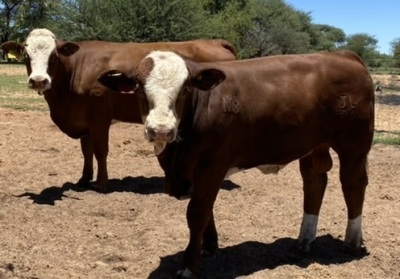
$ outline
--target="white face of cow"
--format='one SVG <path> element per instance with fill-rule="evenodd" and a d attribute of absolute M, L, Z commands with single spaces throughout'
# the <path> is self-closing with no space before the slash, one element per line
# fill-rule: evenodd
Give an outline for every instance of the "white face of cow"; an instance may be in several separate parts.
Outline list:
<path fill-rule="evenodd" d="M 158 51 L 154 51 L 147 56 L 146 59 L 151 59 L 153 66 L 145 76 L 143 83 L 143 88 L 148 104 L 149 110 L 147 115 L 143 115 L 145 130 L 145 136 L 149 141 L 154 143 L 156 156 L 162 152 L 168 142 L 172 142 L 176 139 L 178 126 L 180 120 L 176 112 L 176 101 L 185 81 L 189 78 L 189 73 L 185 61 L 178 55 L 172 52 Z"/>
<path fill-rule="evenodd" d="M 28 36 L 26 42 L 25 50 L 28 56 L 29 56 L 31 72 L 28 78 L 28 84 L 29 88 L 33 89 L 41 93 L 51 87 L 51 78 L 48 73 L 49 61 L 51 54 L 55 51 L 56 47 L 55 36 L 52 32 L 46 29 L 33 29 Z"/>

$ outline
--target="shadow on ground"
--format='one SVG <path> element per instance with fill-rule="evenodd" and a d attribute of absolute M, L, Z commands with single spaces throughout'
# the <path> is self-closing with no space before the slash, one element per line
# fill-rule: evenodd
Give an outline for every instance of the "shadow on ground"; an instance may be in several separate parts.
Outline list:
<path fill-rule="evenodd" d="M 163 189 L 164 177 L 146 177 L 142 176 L 134 177 L 129 176 L 122 179 L 113 179 L 109 180 L 109 188 L 107 193 L 101 193 L 104 194 L 108 194 L 116 192 L 129 192 L 144 195 L 149 195 L 161 193 L 164 193 Z M 32 200 L 34 204 L 51 205 L 55 205 L 55 201 L 60 201 L 66 198 L 72 198 L 64 194 L 68 191 L 82 192 L 89 191 L 98 191 L 93 187 L 82 187 L 77 184 L 67 182 L 60 186 L 51 186 L 44 189 L 38 194 L 30 192 L 26 192 L 15 196 L 18 197 L 27 197 Z M 234 183 L 229 180 L 225 180 L 222 185 L 221 189 L 230 191 L 241 186 Z M 74 197 L 74 199 L 80 199 L 75 197 Z"/>
<path fill-rule="evenodd" d="M 400 96 L 399 94 L 387 93 L 378 93 L 380 94 L 376 94 L 376 103 L 378 104 L 382 104 L 396 106 L 400 105 Z"/>
<path fill-rule="evenodd" d="M 330 234 L 318 237 L 312 247 L 310 254 L 305 254 L 296 248 L 297 240 L 292 238 L 282 238 L 278 239 L 272 243 L 267 244 L 255 241 L 248 241 L 232 246 L 219 249 L 214 257 L 208 258 L 204 258 L 201 271 L 198 278 L 207 279 L 232 279 L 248 275 L 267 269 L 274 269 L 280 266 L 287 265 L 295 265 L 302 268 L 307 268 L 310 264 L 317 263 L 323 265 L 341 264 L 360 259 L 368 255 L 366 251 L 358 255 L 350 255 L 343 252 L 343 241 L 333 238 Z M 183 251 L 178 253 L 161 258 L 160 266 L 148 276 L 149 279 L 166 278 L 172 278 L 180 266 L 183 255 Z"/>

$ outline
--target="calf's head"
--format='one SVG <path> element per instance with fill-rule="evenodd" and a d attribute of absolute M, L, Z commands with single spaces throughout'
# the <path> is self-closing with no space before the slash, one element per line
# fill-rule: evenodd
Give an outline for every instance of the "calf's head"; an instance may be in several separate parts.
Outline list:
<path fill-rule="evenodd" d="M 111 89 L 121 93 L 126 92 L 126 88 L 131 88 L 138 98 L 142 117 L 145 127 L 144 132 L 146 139 L 153 143 L 156 155 L 160 154 L 163 150 L 168 142 L 174 142 L 177 138 L 178 126 L 181 118 L 185 101 L 185 96 L 192 93 L 194 89 L 199 89 L 204 91 L 208 91 L 222 82 L 225 78 L 225 74 L 220 70 L 209 67 L 204 67 L 200 64 L 185 59 L 173 52 L 165 51 L 153 51 L 142 60 L 132 76 L 128 76 L 117 70 L 111 70 L 102 74 L 98 77 L 99 82 Z"/>
<path fill-rule="evenodd" d="M 59 55 L 69 56 L 76 52 L 80 48 L 76 43 L 59 41 L 51 31 L 47 29 L 34 29 L 29 33 L 24 46 L 25 62 L 29 76 L 28 79 L 28 87 L 37 91 L 40 95 L 46 90 L 51 88 L 52 79 L 56 73 L 60 62 Z"/>

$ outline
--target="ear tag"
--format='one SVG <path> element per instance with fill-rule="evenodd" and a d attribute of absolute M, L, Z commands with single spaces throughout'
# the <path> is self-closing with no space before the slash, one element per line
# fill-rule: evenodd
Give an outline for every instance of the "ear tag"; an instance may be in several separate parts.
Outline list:
<path fill-rule="evenodd" d="M 108 76 L 115 77 L 120 76 L 123 74 L 121 73 L 110 73 Z"/>

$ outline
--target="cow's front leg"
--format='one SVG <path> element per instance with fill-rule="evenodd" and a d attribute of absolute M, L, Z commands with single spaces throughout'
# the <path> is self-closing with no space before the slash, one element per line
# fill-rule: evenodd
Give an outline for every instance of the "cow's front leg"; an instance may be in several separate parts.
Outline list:
<path fill-rule="evenodd" d="M 93 154 L 94 156 L 93 145 L 90 136 L 85 136 L 81 138 L 80 139 L 81 149 L 84 159 L 84 163 L 83 168 L 82 175 L 78 182 L 79 186 L 87 188 L 90 187 L 90 182 L 93 178 Z"/>
<path fill-rule="evenodd" d="M 303 206 L 303 218 L 298 239 L 299 249 L 305 252 L 309 252 L 311 244 L 316 238 L 318 218 L 327 183 L 327 172 L 321 172 L 316 168 L 312 154 L 308 156 L 300 159 L 300 170 L 303 180 L 304 205 Z"/>
<path fill-rule="evenodd" d="M 205 231 L 203 236 L 202 247 L 202 254 L 205 256 L 213 256 L 218 248 L 218 236 L 215 224 L 213 212 L 211 212 L 211 216 L 208 223 Z"/>
<path fill-rule="evenodd" d="M 191 278 L 199 269 L 201 262 L 201 256 L 202 248 L 206 248 L 215 251 L 217 243 L 215 226 L 213 218 L 213 207 L 219 188 L 219 186 L 222 182 L 223 176 L 221 176 L 221 181 L 218 183 L 207 184 L 211 187 L 206 187 L 204 183 L 194 184 L 194 188 L 191 200 L 189 202 L 187 210 L 187 218 L 190 234 L 189 243 L 184 254 L 184 269 L 178 272 L 178 276 L 181 278 Z M 203 177 L 210 177 L 206 175 Z M 203 247 L 203 240 L 205 241 Z"/>

